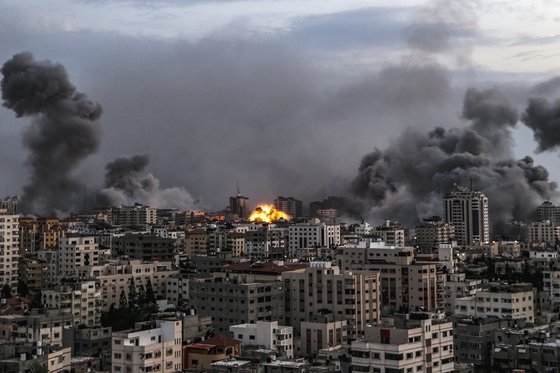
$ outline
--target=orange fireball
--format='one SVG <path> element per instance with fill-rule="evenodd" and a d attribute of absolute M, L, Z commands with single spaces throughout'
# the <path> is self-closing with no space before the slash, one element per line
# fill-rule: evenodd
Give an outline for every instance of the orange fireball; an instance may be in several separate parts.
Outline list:
<path fill-rule="evenodd" d="M 272 205 L 260 205 L 250 214 L 249 220 L 253 222 L 264 222 L 268 223 L 279 220 L 289 220 L 292 218 L 287 214 L 283 212 L 275 210 Z"/>

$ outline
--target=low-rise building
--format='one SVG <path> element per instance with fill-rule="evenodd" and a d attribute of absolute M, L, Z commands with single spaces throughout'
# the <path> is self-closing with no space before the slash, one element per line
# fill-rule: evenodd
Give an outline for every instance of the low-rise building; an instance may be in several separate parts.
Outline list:
<path fill-rule="evenodd" d="M 288 358 L 294 358 L 293 329 L 291 326 L 280 326 L 277 321 L 273 321 L 269 322 L 265 321 L 257 321 L 257 324 L 246 324 L 232 325 L 229 329 L 233 336 L 235 338 L 241 341 L 243 345 L 252 345 L 263 346 L 264 348 L 280 352 L 284 356 Z"/>
<path fill-rule="evenodd" d="M 131 330 L 119 332 L 114 332 L 112 338 L 112 373 L 118 373 L 126 372 L 135 373 L 155 371 L 164 373 L 175 372 L 181 372 L 183 368 L 182 361 L 182 325 L 181 320 L 157 320 L 151 324 L 142 324 L 139 330 Z"/>
<path fill-rule="evenodd" d="M 377 373 L 400 372 L 453 372 L 454 368 L 453 347 L 453 325 L 451 321 L 445 319 L 441 319 L 439 315 L 433 315 L 425 313 L 416 313 L 404 315 L 395 315 L 395 319 L 386 319 L 387 323 L 366 328 L 364 339 L 352 341 L 352 372 L 373 372 Z"/>
<path fill-rule="evenodd" d="M 475 296 L 461 298 L 455 299 L 455 314 L 458 315 L 480 317 L 485 317 L 492 316 L 500 318 L 519 319 L 524 319 L 529 323 L 534 323 L 534 318 L 535 314 L 534 307 L 534 290 L 532 284 L 524 283 L 507 285 L 507 284 L 494 283 L 484 290 L 478 291 Z"/>
<path fill-rule="evenodd" d="M 241 341 L 235 339 L 224 335 L 218 335 L 202 342 L 183 346 L 183 365 L 184 369 L 195 369 L 199 370 L 210 369 L 213 362 L 230 359 L 234 356 L 239 356 L 241 353 Z"/>

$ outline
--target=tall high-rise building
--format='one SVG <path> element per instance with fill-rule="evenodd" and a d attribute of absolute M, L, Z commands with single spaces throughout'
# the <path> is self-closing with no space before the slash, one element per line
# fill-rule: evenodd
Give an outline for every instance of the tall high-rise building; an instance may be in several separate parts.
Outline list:
<path fill-rule="evenodd" d="M 289 215 L 291 219 L 297 218 L 302 216 L 302 201 L 299 200 L 293 197 L 284 197 L 280 196 L 274 200 L 274 207 L 277 211 L 281 211 Z"/>
<path fill-rule="evenodd" d="M 229 201 L 229 205 L 230 213 L 238 216 L 239 218 L 244 219 L 248 218 L 249 214 L 248 206 L 248 202 L 249 198 L 242 195 L 238 193 L 236 196 L 230 197 Z"/>
<path fill-rule="evenodd" d="M 19 215 L 13 215 L 8 213 L 6 209 L 0 209 L 0 256 L 2 257 L 2 261 L 0 264 L 0 286 L 9 285 L 14 292 L 17 288 L 18 276 L 18 264 L 20 255 L 19 232 Z"/>
<path fill-rule="evenodd" d="M 554 204 L 550 201 L 544 201 L 537 209 L 537 220 L 540 222 L 547 220 L 551 223 L 553 227 L 560 226 L 560 206 Z"/>
<path fill-rule="evenodd" d="M 490 241 L 488 204 L 488 199 L 482 192 L 463 187 L 457 186 L 454 190 L 448 193 L 444 197 L 444 219 L 446 223 L 454 225 L 455 229 L 455 237 L 459 245 L 472 245 L 476 243 L 487 243 Z"/>

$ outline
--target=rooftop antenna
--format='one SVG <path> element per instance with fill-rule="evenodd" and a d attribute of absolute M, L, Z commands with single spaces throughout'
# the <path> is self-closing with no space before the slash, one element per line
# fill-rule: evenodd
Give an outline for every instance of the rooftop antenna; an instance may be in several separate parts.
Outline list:
<path fill-rule="evenodd" d="M 469 176 L 469 188 L 471 192 L 473 189 L 473 183 L 472 176 Z"/>
<path fill-rule="evenodd" d="M 241 195 L 240 190 L 239 183 L 238 179 L 236 183 L 237 194 L 238 196 Z"/>

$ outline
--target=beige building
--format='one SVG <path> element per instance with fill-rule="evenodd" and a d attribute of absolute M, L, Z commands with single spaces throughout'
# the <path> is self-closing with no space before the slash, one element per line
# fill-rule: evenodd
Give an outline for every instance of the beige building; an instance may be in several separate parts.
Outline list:
<path fill-rule="evenodd" d="M 69 347 L 64 348 L 56 349 L 48 353 L 47 358 L 47 365 L 49 373 L 71 373 L 71 348 Z"/>
<path fill-rule="evenodd" d="M 172 262 L 151 262 L 145 263 L 138 260 L 131 260 L 129 261 L 121 261 L 101 266 L 97 266 L 84 268 L 83 278 L 87 278 L 96 279 L 99 284 L 99 290 L 101 294 L 102 301 L 101 306 L 102 311 L 107 311 L 112 304 L 118 305 L 121 292 L 123 291 L 128 298 L 129 284 L 133 277 L 136 286 L 142 285 L 146 287 L 149 278 L 155 295 L 162 298 L 166 298 L 166 287 L 169 278 L 178 274 L 178 270 L 174 268 Z"/>
<path fill-rule="evenodd" d="M 534 323 L 534 290 L 532 284 L 524 283 L 510 285 L 504 284 L 491 284 L 489 288 L 484 290 L 479 291 L 473 296 L 455 299 L 455 314 L 457 315 L 481 317 L 486 316 L 493 316 L 502 318 L 517 319 L 524 319 L 529 323 Z"/>
<path fill-rule="evenodd" d="M 387 220 L 381 225 L 370 228 L 370 234 L 380 237 L 382 241 L 391 246 L 404 247 L 406 238 L 405 235 L 405 231 L 403 227 L 389 220 Z"/>
<path fill-rule="evenodd" d="M 119 332 L 114 332 L 112 338 L 112 356 L 111 360 L 113 373 L 127 373 L 160 372 L 165 373 L 182 371 L 182 324 L 181 320 L 156 320 L 149 329 L 147 325 L 142 325 L 142 329 Z"/>
<path fill-rule="evenodd" d="M 245 234 L 240 232 L 231 232 L 227 234 L 226 241 L 226 251 L 231 252 L 233 257 L 237 257 L 245 255 L 246 249 L 245 238 Z"/>
<path fill-rule="evenodd" d="M 0 209 L 0 286 L 9 285 L 14 293 L 17 289 L 20 252 L 19 235 L 19 215 L 12 215 L 8 214 L 6 209 Z"/>
<path fill-rule="evenodd" d="M 101 303 L 102 305 L 101 293 L 96 285 L 95 281 L 86 281 L 88 282 L 79 283 L 72 286 L 68 285 L 64 286 L 58 286 L 51 290 L 42 290 L 42 303 L 47 308 L 60 310 L 63 313 L 73 315 L 74 323 L 85 325 L 91 327 L 99 324 L 101 316 Z"/>
<path fill-rule="evenodd" d="M 186 241 L 186 253 L 189 258 L 199 255 L 208 255 L 209 242 L 208 244 L 209 239 L 208 235 L 205 229 L 198 228 L 191 230 L 187 231 L 185 239 Z"/>
<path fill-rule="evenodd" d="M 33 313 L 29 315 L 6 315 L 0 316 L 0 340 L 11 343 L 35 342 L 40 341 L 43 345 L 54 346 L 62 346 L 63 336 L 63 331 L 65 326 L 69 327 L 74 325 L 72 315 L 62 313 L 57 310 L 47 310 L 40 313 Z"/>
<path fill-rule="evenodd" d="M 117 208 L 113 208 L 111 212 L 111 224 L 116 225 L 155 225 L 157 222 L 157 209 L 152 207 L 136 204 L 133 206 L 122 206 Z"/>
<path fill-rule="evenodd" d="M 455 227 L 451 224 L 445 222 L 439 217 L 436 216 L 423 220 L 422 224 L 415 227 L 416 239 L 417 248 L 422 252 L 429 252 L 433 249 L 438 247 L 440 244 L 451 243 L 455 237 Z"/>
<path fill-rule="evenodd" d="M 212 278 L 191 280 L 189 292 L 190 296 L 190 303 L 201 315 L 212 316 L 214 327 L 218 333 L 229 333 L 229 325 L 243 324 L 247 323 L 251 324 L 260 321 L 275 321 L 284 322 L 285 310 L 285 287 L 281 276 L 287 272 L 303 272 L 307 265 L 288 265 L 281 262 L 268 262 L 241 262 L 228 265 L 224 267 L 222 272 L 215 272 Z"/>
<path fill-rule="evenodd" d="M 348 320 L 334 320 L 332 312 L 322 312 L 321 314 L 315 315 L 311 321 L 307 321 L 301 322 L 301 341 L 299 353 L 304 356 L 328 352 L 347 347 L 348 336 L 347 329 Z"/>
<path fill-rule="evenodd" d="M 445 289 L 445 308 L 446 312 L 453 313 L 455 312 L 455 299 L 473 296 L 477 293 L 476 292 L 482 289 L 482 280 L 478 279 L 466 279 L 466 275 L 463 273 L 454 273 L 452 274 L 448 274 Z"/>
<path fill-rule="evenodd" d="M 543 244 L 551 246 L 555 246 L 560 234 L 560 230 L 559 227 L 552 224 L 550 220 L 545 220 L 540 222 L 534 222 L 529 225 L 529 242 L 533 244 Z"/>
<path fill-rule="evenodd" d="M 338 247 L 337 258 L 341 269 L 345 271 L 364 271 L 380 273 L 380 294 L 381 309 L 384 314 L 391 314 L 400 310 L 408 310 L 415 311 L 422 310 L 429 311 L 444 310 L 445 276 L 443 269 L 444 264 L 437 262 L 417 262 L 414 258 L 414 248 L 408 247 L 387 246 L 382 242 L 363 240 L 354 245 L 346 245 Z"/>
<path fill-rule="evenodd" d="M 377 323 L 380 317 L 380 278 L 378 272 L 365 273 L 342 271 L 336 266 L 332 266 L 330 262 L 311 262 L 309 267 L 303 272 L 286 272 L 282 275 L 286 289 L 286 324 L 293 326 L 297 336 L 301 330 L 301 322 L 310 321 L 312 316 L 325 308 L 333 313 L 335 320 L 348 320 L 348 335 L 354 337 L 363 332 L 366 325 Z"/>
<path fill-rule="evenodd" d="M 367 328 L 363 339 L 352 342 L 352 372 L 390 373 L 395 372 L 421 372 L 446 373 L 454 371 L 453 343 L 453 323 L 434 315 L 422 313 L 418 314 L 396 315 L 395 319 L 390 319 L 380 325 Z"/>

